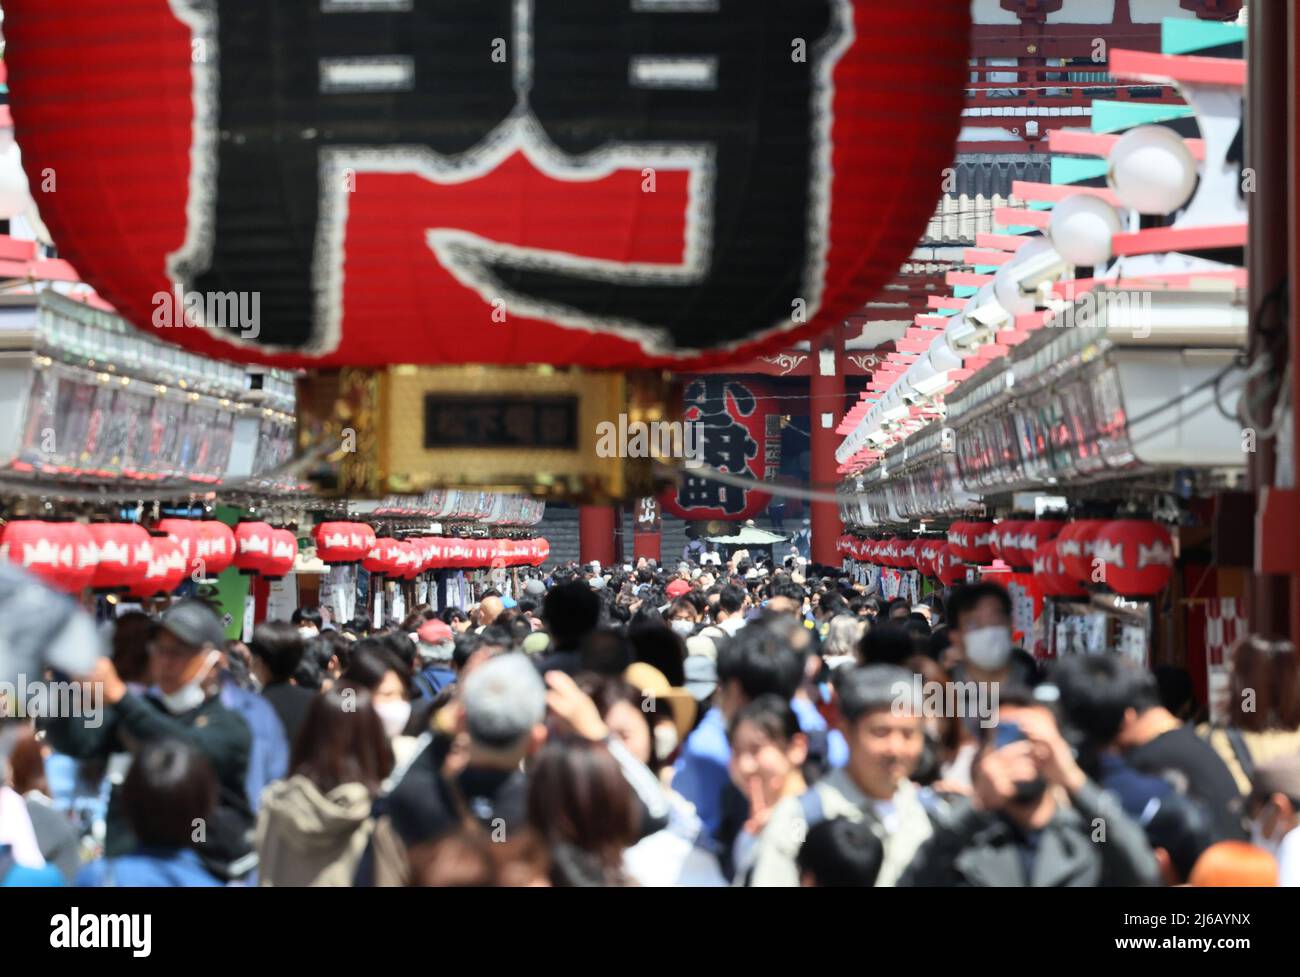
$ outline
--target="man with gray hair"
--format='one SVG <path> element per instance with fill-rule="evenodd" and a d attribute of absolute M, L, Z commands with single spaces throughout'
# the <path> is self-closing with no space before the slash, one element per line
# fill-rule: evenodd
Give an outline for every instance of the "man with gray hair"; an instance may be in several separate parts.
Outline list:
<path fill-rule="evenodd" d="M 546 741 L 546 689 L 535 665 L 524 654 L 514 653 L 496 656 L 473 670 L 462 683 L 456 707 L 456 731 L 466 738 L 468 751 L 463 769 L 453 774 L 444 768 L 452 742 L 450 737 L 428 734 L 406 770 L 396 773 L 394 789 L 375 804 L 376 827 L 371 845 L 358 870 L 357 884 L 406 885 L 410 871 L 406 852 L 414 846 L 429 843 L 456 829 L 465 815 L 475 818 L 494 839 L 512 839 L 527 825 L 527 780 L 522 761 L 536 753 Z"/>
<path fill-rule="evenodd" d="M 774 810 L 760 838 L 751 884 L 757 886 L 799 886 L 800 876 L 796 860 L 807 831 L 820 821 L 839 818 L 866 823 L 883 844 L 884 858 L 876 885 L 893 886 L 922 844 L 932 835 L 931 821 L 920 790 L 908 779 L 921 758 L 924 742 L 923 717 L 910 672 L 898 666 L 876 665 L 840 670 L 835 681 L 841 714 L 840 729 L 849 744 L 848 765 L 832 771 L 803 795 L 784 799 Z"/>
<path fill-rule="evenodd" d="M 457 829 L 465 815 L 475 818 L 495 842 L 514 839 L 527 826 L 527 762 L 547 742 L 547 711 L 566 734 L 604 743 L 633 791 L 639 837 L 658 831 L 667 824 L 668 804 L 654 775 L 629 752 L 605 724 L 595 703 L 564 672 L 549 672 L 544 679 L 533 662 L 523 653 L 498 654 L 472 671 L 460 686 L 454 726 L 468 746 L 463 764 L 446 765 L 452 741 L 446 736 L 427 733 L 422 747 L 406 769 L 394 775 L 396 787 L 374 805 L 376 823 L 371 843 L 357 871 L 357 885 L 406 885 L 411 871 L 406 853 L 413 846 L 430 843 Z"/>

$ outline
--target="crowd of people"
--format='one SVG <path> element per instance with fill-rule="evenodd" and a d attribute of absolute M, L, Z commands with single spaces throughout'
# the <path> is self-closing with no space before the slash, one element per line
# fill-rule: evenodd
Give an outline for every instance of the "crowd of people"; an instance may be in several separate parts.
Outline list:
<path fill-rule="evenodd" d="M 843 886 L 1300 885 L 1300 673 L 1290 646 L 1251 638 L 1236 650 L 1229 721 L 1202 723 L 1185 671 L 1140 669 L 1118 654 L 1076 656 L 1044 664 L 1014 644 L 1009 595 L 994 583 L 963 584 L 917 602 L 885 599 L 836 568 L 744 557 L 721 562 L 607 567 L 572 565 L 509 579 L 465 608 L 417 607 L 398 622 L 334 621 L 319 607 L 258 625 L 248 643 L 228 640 L 215 610 L 196 598 L 178 601 L 156 618 L 134 611 L 115 620 L 110 651 L 74 680 L 102 695 L 102 715 L 0 716 L 0 885 L 154 886 L 657 885 Z"/>

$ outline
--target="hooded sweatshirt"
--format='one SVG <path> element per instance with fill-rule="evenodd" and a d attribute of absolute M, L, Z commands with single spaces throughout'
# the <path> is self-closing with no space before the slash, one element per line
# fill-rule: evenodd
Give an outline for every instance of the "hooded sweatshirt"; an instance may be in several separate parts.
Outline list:
<path fill-rule="evenodd" d="M 264 792 L 257 825 L 256 846 L 259 854 L 260 884 L 266 886 L 350 886 L 359 860 L 365 850 L 373 828 L 371 816 L 372 796 L 367 787 L 359 783 L 343 784 L 324 794 L 305 776 L 295 775 L 286 780 L 273 783 Z"/>

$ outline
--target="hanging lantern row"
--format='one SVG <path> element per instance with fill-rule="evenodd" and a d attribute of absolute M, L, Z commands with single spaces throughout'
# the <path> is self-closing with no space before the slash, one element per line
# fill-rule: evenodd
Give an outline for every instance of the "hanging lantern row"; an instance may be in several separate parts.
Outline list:
<path fill-rule="evenodd" d="M 332 522 L 319 524 L 314 531 L 318 557 L 328 565 L 360 564 L 368 572 L 394 579 L 413 579 L 423 573 L 439 569 L 468 569 L 489 567 L 538 566 L 549 557 L 549 542 L 539 538 L 521 540 L 493 539 L 468 540 L 443 537 L 418 537 L 401 540 L 390 537 L 376 537 L 373 528 L 363 523 Z"/>
<path fill-rule="evenodd" d="M 138 600 L 171 593 L 188 577 L 197 581 L 214 578 L 230 566 L 276 580 L 292 570 L 297 554 L 297 540 L 289 530 L 273 529 L 265 523 L 242 523 L 234 530 L 217 520 L 162 519 L 152 531 L 134 523 L 81 523 L 20 520 L 9 522 L 0 536 L 0 557 L 24 568 L 52 588 L 74 594 L 88 587 L 100 593 L 121 592 Z"/>
<path fill-rule="evenodd" d="M 1062 520 L 1012 520 L 952 523 L 946 542 L 914 537 L 890 537 L 874 540 L 841 535 L 835 546 L 841 556 L 878 566 L 917 571 L 948 585 L 965 579 L 967 565 L 987 565 L 997 558 L 1016 570 L 1032 572 L 1047 596 L 1074 597 L 1087 595 L 1087 586 L 1102 585 L 1124 597 L 1150 597 L 1162 592 L 1172 575 L 1174 559 L 1172 539 L 1167 529 L 1154 521 L 1132 519 L 1112 520 L 1091 519 L 1066 522 Z"/>

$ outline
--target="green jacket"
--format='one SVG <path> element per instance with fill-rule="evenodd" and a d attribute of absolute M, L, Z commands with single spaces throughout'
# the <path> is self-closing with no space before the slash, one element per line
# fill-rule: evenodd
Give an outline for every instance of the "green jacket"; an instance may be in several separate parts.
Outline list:
<path fill-rule="evenodd" d="M 206 828 L 206 840 L 196 846 L 210 867 L 217 871 L 243 859 L 251 849 L 250 836 L 253 820 L 245 785 L 251 745 L 251 733 L 243 718 L 223 705 L 214 695 L 192 711 L 172 716 L 156 698 L 128 692 L 117 704 L 105 707 L 101 725 L 88 727 L 86 718 L 54 718 L 45 723 L 47 740 L 53 748 L 77 759 L 106 758 L 117 753 L 132 753 L 141 744 L 173 739 L 187 742 L 203 754 L 211 764 L 220 786 L 218 806 Z M 123 811 L 120 786 L 115 784 L 109 801 L 105 850 L 109 858 L 134 851 L 137 843 Z"/>

